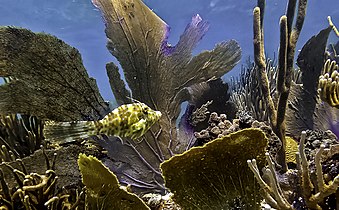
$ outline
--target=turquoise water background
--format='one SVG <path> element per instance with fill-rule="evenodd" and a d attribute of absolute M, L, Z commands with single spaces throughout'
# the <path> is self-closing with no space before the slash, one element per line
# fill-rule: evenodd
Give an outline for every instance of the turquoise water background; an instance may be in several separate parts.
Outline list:
<path fill-rule="evenodd" d="M 90 75 L 96 79 L 103 97 L 107 100 L 112 100 L 113 96 L 111 92 L 105 70 L 105 63 L 112 61 L 116 61 L 106 48 L 106 37 L 104 33 L 104 24 L 99 11 L 92 5 L 90 0 L 0 0 L 0 25 L 8 25 L 24 27 L 36 32 L 45 32 L 56 36 L 80 51 L 85 65 Z M 204 50 L 212 49 L 215 44 L 224 40 L 236 39 L 239 43 L 243 50 L 242 60 L 233 71 L 224 76 L 225 81 L 238 74 L 241 64 L 245 62 L 249 56 L 253 57 L 252 34 L 252 11 L 257 1 L 253 0 L 149 0 L 143 1 L 171 27 L 169 42 L 174 46 L 185 27 L 196 13 L 210 23 L 210 30 L 195 50 L 194 54 Z M 315 0 L 309 2 L 304 27 L 299 40 L 297 50 L 312 36 L 316 34 L 322 29 L 328 26 L 327 15 L 331 16 L 334 23 L 339 27 L 339 0 Z M 267 2 L 265 16 L 265 45 L 267 55 L 272 58 L 276 55 L 279 43 L 279 17 L 284 14 L 286 1 L 275 0 Z M 330 39 L 332 43 L 339 40 L 332 32 Z"/>

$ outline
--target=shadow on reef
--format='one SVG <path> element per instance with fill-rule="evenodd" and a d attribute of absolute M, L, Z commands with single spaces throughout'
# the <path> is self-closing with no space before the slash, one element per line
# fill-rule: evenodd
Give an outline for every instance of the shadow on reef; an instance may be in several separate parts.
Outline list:
<path fill-rule="evenodd" d="M 198 15 L 194 16 L 175 46 L 168 44 L 169 26 L 154 13 L 141 0 L 92 0 L 102 13 L 106 24 L 107 48 L 120 62 L 126 81 L 122 80 L 117 65 L 108 62 L 106 69 L 110 84 L 118 105 L 139 101 L 162 113 L 160 120 L 143 136 L 136 140 L 103 135 L 72 142 L 54 141 L 43 139 L 42 127 L 46 120 L 61 121 L 85 121 L 102 119 L 112 110 L 99 93 L 95 80 L 89 77 L 77 50 L 53 36 L 13 27 L 0 27 L 0 77 L 9 78 L 7 83 L 0 86 L 0 108 L 1 112 L 0 135 L 1 150 L 0 181 L 0 206 L 9 209 L 99 209 L 177 209 L 244 209 L 274 208 L 279 209 L 335 209 L 339 207 L 338 194 L 339 177 L 338 146 L 338 135 L 339 101 L 337 52 L 339 44 L 331 45 L 326 49 L 328 37 L 331 31 L 338 32 L 329 18 L 329 26 L 308 40 L 298 55 L 297 62 L 298 68 L 294 67 L 295 48 L 306 14 L 307 0 L 288 0 L 286 12 L 280 19 L 280 45 L 277 63 L 265 57 L 263 26 L 265 0 L 259 0 L 253 12 L 253 24 L 254 62 L 243 68 L 239 79 L 233 81 L 231 88 L 220 79 L 240 61 L 241 49 L 235 39 L 217 44 L 214 49 L 192 56 L 192 51 L 208 30 L 208 23 Z M 180 116 L 182 102 L 189 102 L 186 111 Z M 39 149 L 44 144 L 45 150 Z"/>

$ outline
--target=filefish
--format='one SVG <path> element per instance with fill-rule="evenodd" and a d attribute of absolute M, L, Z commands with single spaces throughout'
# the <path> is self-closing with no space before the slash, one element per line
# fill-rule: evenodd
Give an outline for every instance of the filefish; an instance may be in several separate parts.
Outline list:
<path fill-rule="evenodd" d="M 153 110 L 145 104 L 140 102 L 127 104 L 118 107 L 108 114 L 103 119 L 96 121 L 84 121 L 64 122 L 46 121 L 43 132 L 46 139 L 52 142 L 63 143 L 73 142 L 93 136 L 100 135 L 127 137 L 135 140 L 145 134 L 155 122 L 159 120 L 162 112 Z"/>

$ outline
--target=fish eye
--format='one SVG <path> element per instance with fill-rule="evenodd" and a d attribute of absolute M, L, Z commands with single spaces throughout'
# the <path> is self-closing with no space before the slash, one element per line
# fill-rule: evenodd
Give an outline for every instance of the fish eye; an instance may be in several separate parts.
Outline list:
<path fill-rule="evenodd" d="M 143 113 L 146 114 L 148 114 L 148 109 L 146 107 L 144 110 L 143 108 Z"/>

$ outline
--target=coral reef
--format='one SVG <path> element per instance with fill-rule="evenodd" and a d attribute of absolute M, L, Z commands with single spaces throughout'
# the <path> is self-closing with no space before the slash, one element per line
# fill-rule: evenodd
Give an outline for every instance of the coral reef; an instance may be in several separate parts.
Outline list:
<path fill-rule="evenodd" d="M 228 120 L 225 114 L 221 114 L 218 116 L 216 112 L 211 113 L 209 120 L 209 125 L 207 128 L 195 133 L 194 134 L 197 139 L 195 144 L 200 146 L 204 145 L 204 144 L 217 138 L 221 138 L 225 136 L 243 129 L 248 128 L 257 128 L 264 132 L 268 140 L 268 145 L 267 149 L 274 158 L 281 147 L 281 142 L 277 136 L 275 135 L 273 131 L 266 123 L 257 121 L 250 115 L 244 111 L 238 114 L 238 118 L 234 119 L 232 122 Z"/>
<path fill-rule="evenodd" d="M 307 0 L 299 0 L 295 24 L 292 30 L 292 26 L 295 14 L 297 1 L 289 1 L 287 7 L 287 14 L 281 17 L 280 22 L 280 43 L 278 61 L 277 84 L 276 82 L 278 98 L 277 102 L 275 104 L 272 98 L 269 85 L 269 81 L 267 77 L 264 48 L 263 31 L 263 21 L 265 0 L 259 0 L 258 5 L 253 12 L 253 29 L 254 37 L 253 37 L 255 61 L 259 77 L 259 82 L 263 97 L 268 113 L 270 124 L 276 134 L 282 142 L 282 147 L 277 158 L 277 162 L 281 165 L 283 172 L 287 170 L 285 155 L 285 149 L 286 145 L 285 136 L 286 129 L 285 122 L 285 117 L 290 88 L 291 88 L 293 71 L 294 71 L 293 65 L 294 61 L 295 48 L 300 32 L 302 28 L 306 12 Z"/>
<path fill-rule="evenodd" d="M 325 56 L 324 54 L 326 47 L 328 36 L 333 27 L 329 26 L 318 34 L 310 39 L 303 47 L 298 56 L 297 63 L 299 68 L 293 68 L 295 45 L 302 27 L 305 14 L 307 1 L 289 1 L 286 11 L 286 16 L 283 16 L 280 21 L 280 48 L 277 66 L 274 61 L 265 58 L 263 42 L 263 28 L 261 20 L 263 19 L 264 13 L 265 1 L 260 0 L 258 3 L 259 7 L 254 10 L 254 33 L 255 65 L 249 62 L 243 69 L 240 76 L 240 79 L 233 82 L 233 88 L 234 92 L 231 96 L 232 101 L 237 104 L 240 110 L 245 110 L 250 111 L 256 120 L 268 122 L 283 144 L 281 152 L 278 158 L 278 162 L 282 167 L 284 172 L 287 168 L 285 154 L 285 140 L 286 134 L 290 135 L 294 138 L 299 138 L 301 130 L 314 129 L 318 129 L 325 130 L 330 129 L 334 131 L 339 112 L 330 108 L 319 101 L 317 95 L 318 77 L 320 76 Z M 295 15 L 296 19 L 294 27 L 293 21 Z"/>
<path fill-rule="evenodd" d="M 325 198 L 333 194 L 338 190 L 339 182 L 339 176 L 338 174 L 331 180 L 325 183 L 323 170 L 321 162 L 325 147 L 325 145 L 321 144 L 315 153 L 314 158 L 315 170 L 313 173 L 315 178 L 312 181 L 311 176 L 312 176 L 309 163 L 305 151 L 305 146 L 306 132 L 302 132 L 298 151 L 296 154 L 297 170 L 293 171 L 291 170 L 286 173 L 285 176 L 289 176 L 294 175 L 298 179 L 295 185 L 290 185 L 290 188 L 293 187 L 292 192 L 286 192 L 281 186 L 281 181 L 276 173 L 276 170 L 269 153 L 266 153 L 266 159 L 268 163 L 268 167 L 265 171 L 269 178 L 269 181 L 265 181 L 260 174 L 259 169 L 256 164 L 256 159 L 248 160 L 248 164 L 255 176 L 262 190 L 266 202 L 272 207 L 278 209 L 293 209 L 297 208 L 322 209 L 324 208 L 331 209 L 327 204 L 323 202 Z"/>
<path fill-rule="evenodd" d="M 40 156 L 44 156 L 47 170 L 42 175 L 38 173 L 28 173 L 29 170 L 23 160 L 19 159 L 16 162 L 20 167 L 5 162 L 1 164 L 0 175 L 1 190 L 0 195 L 0 205 L 2 209 L 53 209 L 75 209 L 80 206 L 84 198 L 83 199 L 82 193 L 79 194 L 73 190 L 68 192 L 64 185 L 63 188 L 57 188 L 56 186 L 59 178 L 56 173 L 55 169 L 56 163 L 56 153 L 51 161 L 50 160 L 43 149 Z M 11 173 L 16 183 L 13 187 L 14 181 L 8 182 L 10 179 L 6 179 Z M 64 189 L 61 192 L 60 189 Z"/>
<path fill-rule="evenodd" d="M 102 13 L 106 24 L 107 48 L 120 62 L 124 75 L 120 75 L 118 67 L 113 63 L 107 63 L 106 69 L 112 91 L 118 104 L 141 101 L 153 109 L 161 111 L 162 117 L 149 131 L 135 141 L 131 139 L 101 135 L 78 142 L 53 142 L 49 139 L 43 140 L 43 120 L 67 121 L 98 120 L 112 110 L 101 96 L 94 79 L 89 77 L 83 65 L 78 51 L 57 38 L 50 35 L 12 27 L 0 27 L 0 76 L 5 78 L 6 83 L 0 86 L 0 146 L 0 187 L 0 207 L 11 209 L 168 209 L 258 209 L 262 202 L 278 209 L 329 209 L 338 204 L 339 164 L 338 122 L 339 118 L 338 68 L 336 64 L 338 45 L 334 45 L 325 53 L 329 32 L 337 31 L 329 18 L 330 25 L 308 40 L 297 57 L 298 70 L 293 67 L 297 40 L 302 29 L 306 11 L 307 0 L 288 0 L 286 12 L 280 19 L 280 45 L 277 63 L 265 57 L 263 27 L 265 0 L 259 0 L 253 12 L 253 29 L 254 61 L 242 69 L 240 80 L 234 81 L 231 94 L 228 85 L 221 80 L 222 76 L 233 68 L 240 60 L 241 50 L 237 42 L 232 40 L 217 44 L 214 49 L 193 56 L 192 51 L 208 30 L 208 23 L 198 15 L 194 16 L 175 46 L 168 44 L 169 26 L 154 13 L 140 0 L 92 0 Z M 184 114 L 179 115 L 184 101 L 188 104 Z M 47 149 L 36 150 L 43 144 Z M 300 139 L 298 148 L 296 139 Z"/>
<path fill-rule="evenodd" d="M 258 195 L 259 191 L 258 187 L 249 175 L 250 172 L 245 161 L 250 157 L 256 157 L 259 167 L 263 167 L 265 150 L 267 146 L 267 140 L 263 132 L 259 129 L 249 128 L 221 137 L 210 142 L 201 147 L 194 147 L 182 154 L 173 157 L 161 164 L 161 168 L 165 179 L 166 188 L 167 186 L 173 194 L 173 200 L 185 209 L 248 209 L 257 209 L 261 200 Z"/>
<path fill-rule="evenodd" d="M 236 41 L 232 40 L 218 44 L 210 51 L 205 51 L 193 57 L 191 52 L 208 30 L 208 24 L 197 14 L 188 25 L 175 46 L 171 46 L 167 41 L 169 33 L 169 26 L 139 0 L 120 1 L 116 0 L 105 1 L 97 0 L 92 2 L 102 11 L 106 26 L 106 35 L 108 39 L 108 49 L 119 61 L 123 70 L 125 78 L 131 93 L 126 90 L 126 85 L 121 82 L 118 70 L 112 63 L 107 66 L 107 71 L 112 85 L 112 89 L 120 103 L 125 103 L 130 101 L 129 95 L 136 99 L 145 103 L 153 109 L 161 111 L 163 116 L 140 141 L 137 145 L 127 139 L 123 139 L 124 143 L 112 139 L 107 150 L 111 160 L 110 168 L 116 173 L 120 180 L 129 183 L 134 187 L 143 188 L 143 191 L 155 187 L 160 191 L 165 192 L 162 186 L 163 182 L 159 168 L 160 163 L 174 155 L 182 153 L 190 147 L 193 136 L 193 132 L 187 132 L 181 129 L 177 129 L 176 122 L 179 116 L 181 103 L 192 99 L 191 91 L 193 86 L 220 77 L 232 69 L 241 58 L 241 50 Z M 117 149 L 125 152 L 123 159 L 119 153 L 113 152 Z M 137 158 L 141 159 L 138 161 L 129 161 Z M 140 173 L 141 169 L 146 173 Z"/>
<path fill-rule="evenodd" d="M 236 113 L 237 109 L 235 104 L 230 101 L 230 96 L 229 85 L 223 82 L 221 78 L 219 78 L 196 84 L 198 85 L 191 86 L 189 91 L 191 96 L 190 100 L 188 101 L 188 105 L 186 114 L 190 116 L 189 118 L 189 122 L 193 127 L 194 131 L 198 131 L 208 126 L 208 122 L 209 114 L 213 112 L 223 113 L 227 115 L 227 118 L 231 120 L 235 118 Z M 208 109 L 208 113 L 203 113 L 202 111 Z M 203 110 L 198 109 L 203 108 Z M 189 111 L 192 110 L 192 113 Z"/>

